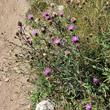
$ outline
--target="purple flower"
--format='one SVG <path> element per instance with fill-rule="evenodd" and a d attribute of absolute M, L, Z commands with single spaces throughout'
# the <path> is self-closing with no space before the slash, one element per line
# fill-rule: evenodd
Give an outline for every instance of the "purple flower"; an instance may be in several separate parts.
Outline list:
<path fill-rule="evenodd" d="M 107 8 L 106 4 L 104 7 L 105 11 Z"/>
<path fill-rule="evenodd" d="M 49 15 L 46 11 L 44 14 L 45 17 Z"/>
<path fill-rule="evenodd" d="M 70 51 L 68 50 L 64 53 L 67 55 L 71 54 L 70 53 Z"/>
<path fill-rule="evenodd" d="M 50 15 L 51 18 L 54 19 L 54 15 Z"/>
<path fill-rule="evenodd" d="M 72 39 L 73 42 L 78 42 L 79 40 L 80 39 L 76 36 L 73 36 Z"/>
<path fill-rule="evenodd" d="M 25 39 L 29 39 L 29 36 L 25 36 Z"/>
<path fill-rule="evenodd" d="M 42 51 L 44 51 L 44 48 L 42 47 L 39 49 Z"/>
<path fill-rule="evenodd" d="M 50 16 L 46 16 L 46 20 L 50 20 Z"/>
<path fill-rule="evenodd" d="M 49 44 L 52 42 L 48 41 Z"/>
<path fill-rule="evenodd" d="M 59 14 L 62 18 L 63 16 L 63 12 L 59 12 Z"/>
<path fill-rule="evenodd" d="M 72 17 L 71 20 L 74 24 L 76 22 L 76 18 Z"/>
<path fill-rule="evenodd" d="M 28 15 L 28 19 L 33 19 L 33 14 L 29 14 L 31 15 Z"/>
<path fill-rule="evenodd" d="M 25 57 L 29 57 L 29 54 L 25 54 Z"/>
<path fill-rule="evenodd" d="M 47 69 L 43 72 L 47 75 L 49 75 L 51 71 L 49 68 Z"/>
<path fill-rule="evenodd" d="M 62 46 L 66 45 L 64 44 L 63 42 Z"/>
<path fill-rule="evenodd" d="M 71 24 L 68 28 L 69 31 L 72 31 L 74 28 L 73 24 L 72 26 Z"/>
<path fill-rule="evenodd" d="M 93 82 L 96 83 L 98 83 L 98 79 L 97 78 L 93 78 Z"/>
<path fill-rule="evenodd" d="M 54 40 L 54 37 L 52 35 L 51 39 Z"/>
<path fill-rule="evenodd" d="M 56 54 L 60 54 L 60 51 L 57 51 Z"/>
<path fill-rule="evenodd" d="M 33 32 L 34 37 L 35 36 L 37 36 L 37 32 L 38 33 L 35 29 Z"/>
<path fill-rule="evenodd" d="M 88 104 L 87 106 L 86 104 L 86 109 L 89 110 L 92 108 L 90 104 Z"/>
<path fill-rule="evenodd" d="M 57 39 L 53 42 L 56 44 L 60 44 L 60 39 Z"/>
<path fill-rule="evenodd" d="M 29 44 L 32 45 L 32 41 L 28 41 Z"/>

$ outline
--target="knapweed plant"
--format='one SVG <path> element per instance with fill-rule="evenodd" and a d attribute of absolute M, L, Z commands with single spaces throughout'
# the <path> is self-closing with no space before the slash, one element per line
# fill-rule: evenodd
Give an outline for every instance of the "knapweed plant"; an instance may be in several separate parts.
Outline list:
<path fill-rule="evenodd" d="M 37 87 L 31 98 L 35 106 L 39 101 L 43 100 L 48 99 L 55 103 L 55 108 L 59 110 L 109 110 L 110 102 L 110 3 L 106 0 L 83 0 L 79 1 L 75 0 L 47 0 L 39 1 L 35 0 L 31 8 L 26 14 L 26 22 L 31 26 L 32 32 L 29 33 L 24 31 L 22 24 L 19 24 L 21 30 L 17 34 L 23 43 L 24 48 L 22 51 L 22 55 L 18 55 L 17 58 L 21 61 L 26 62 L 25 64 L 30 70 L 29 72 L 37 76 L 37 79 L 31 81 L 38 86 Z"/>

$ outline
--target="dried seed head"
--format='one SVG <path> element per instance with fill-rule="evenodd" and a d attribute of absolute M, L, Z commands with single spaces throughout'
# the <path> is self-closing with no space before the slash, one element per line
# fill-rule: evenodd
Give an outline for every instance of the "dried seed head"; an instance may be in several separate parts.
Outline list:
<path fill-rule="evenodd" d="M 29 62 L 30 65 L 32 65 L 32 62 Z"/>
<path fill-rule="evenodd" d="M 72 7 L 75 8 L 75 4 L 72 4 Z"/>
<path fill-rule="evenodd" d="M 104 9 L 105 10 L 107 10 L 107 6 L 105 4 Z"/>
<path fill-rule="evenodd" d="M 54 35 L 50 34 L 48 35 L 51 37 Z"/>
<path fill-rule="evenodd" d="M 19 36 L 19 33 L 17 31 L 16 36 Z"/>
<path fill-rule="evenodd" d="M 78 1 L 77 0 L 76 5 L 79 5 L 80 3 L 80 1 Z"/>
<path fill-rule="evenodd" d="M 70 2 L 70 0 L 66 0 L 66 3 Z"/>
<path fill-rule="evenodd" d="M 53 13 L 54 17 L 57 17 L 58 16 L 57 13 Z"/>
<path fill-rule="evenodd" d="M 109 4 L 109 2 L 107 2 L 106 5 L 107 7 Z"/>
<path fill-rule="evenodd" d="M 22 24 L 19 20 L 18 22 L 18 26 L 22 27 Z"/>
<path fill-rule="evenodd" d="M 18 57 L 18 54 L 15 54 L 16 57 Z"/>
<path fill-rule="evenodd" d="M 50 5 L 53 9 L 55 7 L 55 3 L 51 3 Z"/>
<path fill-rule="evenodd" d="M 49 77 L 47 77 L 46 80 L 50 81 L 53 80 Z"/>
<path fill-rule="evenodd" d="M 52 21 L 51 19 L 48 23 L 51 25 L 52 25 Z"/>
<path fill-rule="evenodd" d="M 56 55 L 52 52 L 49 53 L 53 56 Z"/>
<path fill-rule="evenodd" d="M 43 28 L 46 29 L 46 25 L 45 24 Z"/>
<path fill-rule="evenodd" d="M 85 5 L 85 2 L 81 3 L 84 5 Z"/>
<path fill-rule="evenodd" d="M 83 7 L 81 6 L 78 7 L 81 9 L 83 9 Z"/>
<path fill-rule="evenodd" d="M 41 32 L 44 34 L 46 33 L 46 29 L 42 28 Z"/>
<path fill-rule="evenodd" d="M 92 37 L 93 35 L 91 32 L 89 36 Z"/>

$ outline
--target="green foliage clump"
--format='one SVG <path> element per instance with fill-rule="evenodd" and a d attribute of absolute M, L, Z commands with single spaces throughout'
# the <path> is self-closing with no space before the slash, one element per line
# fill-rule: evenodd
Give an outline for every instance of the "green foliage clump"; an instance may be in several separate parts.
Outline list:
<path fill-rule="evenodd" d="M 93 110 L 109 110 L 110 96 L 110 27 L 110 11 L 109 2 L 106 2 L 106 0 L 89 0 L 79 2 L 75 0 L 75 1 L 66 0 L 66 3 L 64 0 L 50 1 L 48 2 L 44 0 L 42 1 L 35 1 L 32 6 L 30 10 L 26 13 L 26 20 L 28 24 L 32 27 L 33 32 L 26 34 L 20 33 L 26 36 L 21 37 L 25 45 L 30 49 L 23 51 L 24 59 L 29 65 L 31 72 L 38 77 L 37 79 L 32 81 L 37 85 L 37 88 L 33 94 L 31 98 L 34 103 L 35 104 L 44 99 L 51 99 L 56 105 L 57 109 L 62 110 L 81 110 L 90 109 L 85 106 L 90 104 Z"/>

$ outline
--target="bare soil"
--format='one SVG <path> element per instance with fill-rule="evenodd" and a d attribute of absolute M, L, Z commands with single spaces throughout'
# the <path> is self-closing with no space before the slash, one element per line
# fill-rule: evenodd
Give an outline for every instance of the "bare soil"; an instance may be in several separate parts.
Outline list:
<path fill-rule="evenodd" d="M 10 58 L 10 53 L 9 55 L 11 48 L 12 50 L 12 46 L 5 42 L 0 39 L 0 110 L 30 110 L 30 106 L 29 95 L 32 89 L 33 88 L 31 84 L 29 84 L 27 80 L 28 80 L 28 76 L 21 74 L 19 74 L 15 72 L 7 71 L 9 72 L 3 72 L 8 69 L 8 67 L 13 61 L 6 58 Z M 4 36 L 11 41 L 15 43 L 19 43 L 18 42 L 14 37 L 18 29 L 18 28 L 17 24 L 19 20 L 20 21 L 24 22 L 24 17 L 25 13 L 28 9 L 29 8 L 29 4 L 28 1 L 24 0 L 0 0 L 0 38 L 4 37 Z"/>

